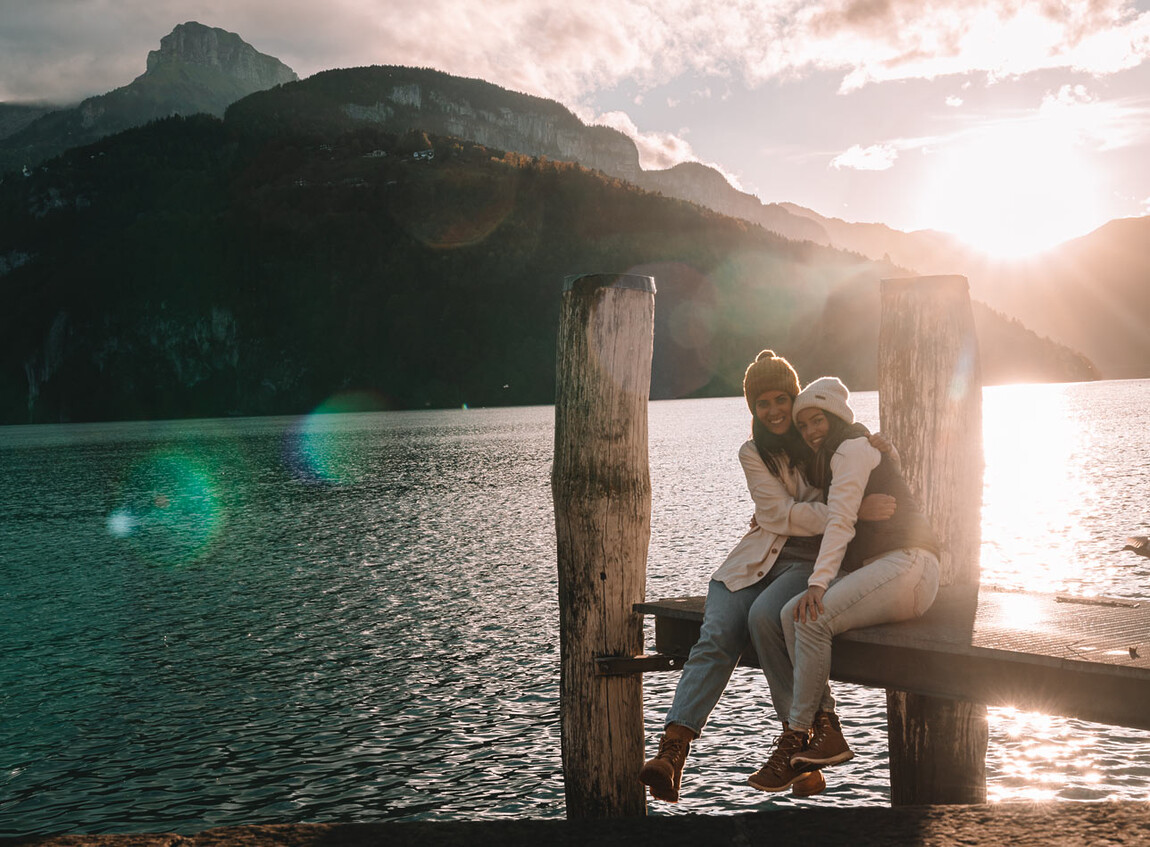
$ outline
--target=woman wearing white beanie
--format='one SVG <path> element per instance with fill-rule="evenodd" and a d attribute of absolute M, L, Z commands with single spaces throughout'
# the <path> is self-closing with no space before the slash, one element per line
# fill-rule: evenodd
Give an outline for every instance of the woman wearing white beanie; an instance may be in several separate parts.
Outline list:
<path fill-rule="evenodd" d="M 809 772 L 853 758 L 853 754 L 843 736 L 828 682 L 833 636 L 848 630 L 922 615 L 934 600 L 939 582 L 937 538 L 893 460 L 869 445 L 865 426 L 855 423 L 846 386 L 835 377 L 823 377 L 809 384 L 796 396 L 791 409 L 798 432 L 815 453 L 806 474 L 810 483 L 826 490 L 828 515 L 823 539 L 806 590 L 784 606 L 777 621 L 755 620 L 752 624 L 785 641 L 793 672 L 793 688 L 779 692 L 791 695 L 791 702 L 782 704 L 772 688 L 775 706 L 789 716 L 788 729 L 779 738 L 768 762 L 750 778 L 750 785 L 765 791 L 781 791 Z M 859 508 L 865 496 L 878 493 L 895 496 L 898 506 L 891 520 L 879 522 L 859 521 Z"/>

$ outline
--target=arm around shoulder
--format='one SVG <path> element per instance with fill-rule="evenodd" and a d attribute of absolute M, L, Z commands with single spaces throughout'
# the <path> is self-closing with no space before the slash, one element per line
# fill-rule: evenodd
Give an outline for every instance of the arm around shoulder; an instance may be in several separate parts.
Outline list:
<path fill-rule="evenodd" d="M 878 465 L 882 455 L 863 438 L 854 438 L 842 442 L 831 459 L 832 479 L 827 499 L 828 516 L 826 529 L 812 576 L 808 583 L 826 588 L 838 572 L 848 545 L 855 535 L 855 524 L 871 471 Z"/>

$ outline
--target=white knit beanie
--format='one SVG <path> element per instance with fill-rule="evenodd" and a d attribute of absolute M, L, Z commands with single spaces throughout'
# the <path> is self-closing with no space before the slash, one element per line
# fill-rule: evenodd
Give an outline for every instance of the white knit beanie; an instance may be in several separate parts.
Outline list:
<path fill-rule="evenodd" d="M 827 376 L 811 381 L 797 396 L 792 405 L 792 417 L 797 421 L 798 413 L 804 409 L 814 407 L 834 414 L 849 424 L 854 423 L 854 414 L 849 404 L 849 390 L 837 377 Z"/>

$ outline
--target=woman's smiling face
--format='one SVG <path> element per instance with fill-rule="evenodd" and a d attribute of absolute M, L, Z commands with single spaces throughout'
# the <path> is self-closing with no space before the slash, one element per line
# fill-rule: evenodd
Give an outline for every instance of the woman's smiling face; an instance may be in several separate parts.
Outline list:
<path fill-rule="evenodd" d="M 755 416 L 773 435 L 784 435 L 791 428 L 791 415 L 793 400 L 790 394 L 780 390 L 769 390 L 760 394 L 755 401 Z"/>
<path fill-rule="evenodd" d="M 817 451 L 827 437 L 830 427 L 830 422 L 825 412 L 821 409 L 814 407 L 808 407 L 800 411 L 795 419 L 796 426 L 803 439 L 812 450 Z"/>

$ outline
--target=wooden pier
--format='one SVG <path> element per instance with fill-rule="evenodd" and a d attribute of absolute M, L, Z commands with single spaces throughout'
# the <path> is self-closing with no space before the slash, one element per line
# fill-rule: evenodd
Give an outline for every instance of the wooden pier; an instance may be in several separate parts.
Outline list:
<path fill-rule="evenodd" d="M 902 844 L 917 847 L 1065 847 L 1087 845 L 1130 847 L 1145 845 L 1150 826 L 1150 804 L 1133 802 L 1083 803 L 1049 802 L 1038 804 L 830 808 L 778 806 L 757 812 L 725 815 L 686 815 L 567 820 L 551 818 L 468 821 L 433 820 L 392 822 L 263 825 L 216 828 L 193 834 L 157 833 L 34 836 L 0 840 L 0 847 L 429 847 L 588 847 L 632 847 L 639 844 L 657 844 L 661 847 L 698 847 L 704 845 L 800 844 L 804 847 L 888 847 Z"/>
<path fill-rule="evenodd" d="M 941 542 L 939 597 L 919 620 L 856 630 L 835 638 L 831 679 L 886 689 L 892 806 L 986 803 L 987 704 L 1007 706 L 1150 730 L 1150 611 L 1144 603 L 1037 595 L 980 588 L 979 565 L 983 476 L 981 369 L 967 282 L 960 275 L 882 280 L 878 363 L 881 430 L 899 447 L 905 478 L 922 503 Z M 703 615 L 703 597 L 646 602 L 644 588 L 650 517 L 646 417 L 655 281 L 602 275 L 574 279 L 564 292 L 557 368 L 556 457 L 552 479 L 556 516 L 561 634 L 560 706 L 568 818 L 624 817 L 644 814 L 645 792 L 636 776 L 643 760 L 641 674 L 681 667 L 698 635 Z M 642 646 L 642 615 L 655 616 L 655 654 L 645 655 Z"/>
<path fill-rule="evenodd" d="M 958 699 L 1150 730 L 1150 604 L 1124 600 L 1062 596 L 953 586 L 943 588 L 931 609 L 920 619 L 850 631 L 834 639 L 831 676 L 834 680 L 948 699 Z M 689 597 L 636 604 L 635 611 L 655 617 L 655 655 L 647 657 L 646 671 L 680 667 L 698 636 L 704 597 Z M 757 667 L 757 658 L 751 653 L 744 655 L 743 664 Z"/>

